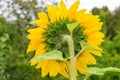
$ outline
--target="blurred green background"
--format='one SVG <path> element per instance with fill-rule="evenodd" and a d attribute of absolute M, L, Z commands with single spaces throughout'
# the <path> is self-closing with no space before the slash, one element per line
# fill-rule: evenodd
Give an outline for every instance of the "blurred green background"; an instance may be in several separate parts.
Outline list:
<path fill-rule="evenodd" d="M 26 37 L 28 33 L 27 34 L 27 29 L 28 29 L 35 26 L 29 24 L 29 23 L 32 19 L 37 18 L 37 12 L 42 11 L 46 11 L 46 7 L 44 6 L 35 6 L 37 5 L 37 1 L 36 0 L 23 2 L 22 0 L 13 0 L 10 2 L 6 0 L 5 1 L 3 0 L 4 4 L 8 5 L 3 9 L 4 5 L 0 4 L 0 11 L 2 11 L 0 15 L 0 80 L 67 80 L 67 79 L 59 75 L 58 75 L 54 78 L 50 78 L 49 75 L 43 78 L 41 78 L 41 73 L 40 75 L 41 70 L 39 69 L 35 69 L 35 67 L 34 66 L 30 66 L 29 61 L 34 54 L 34 52 L 27 54 L 26 53 L 27 46 L 29 42 Z M 104 52 L 102 57 L 98 57 L 94 56 L 97 58 L 97 65 L 94 65 L 102 68 L 111 66 L 114 67 L 120 68 L 120 7 L 116 8 L 117 9 L 112 12 L 106 7 L 100 8 L 94 7 L 91 12 L 96 15 L 100 15 L 101 21 L 105 22 L 104 23 L 103 27 L 102 32 L 104 32 L 106 36 L 104 41 L 101 46 L 102 47 Z M 104 76 L 97 76 L 95 75 L 91 76 L 89 80 L 120 80 L 120 73 L 107 72 Z M 84 75 L 79 74 L 79 80 L 82 80 L 84 77 Z M 40 3 L 44 5 L 44 1 L 40 0 L 42 1 Z M 8 14 L 5 18 L 4 16 L 5 14 Z M 58 4 L 55 2 L 53 2 L 53 4 Z M 7 11 L 9 11 L 9 15 L 7 12 Z"/>

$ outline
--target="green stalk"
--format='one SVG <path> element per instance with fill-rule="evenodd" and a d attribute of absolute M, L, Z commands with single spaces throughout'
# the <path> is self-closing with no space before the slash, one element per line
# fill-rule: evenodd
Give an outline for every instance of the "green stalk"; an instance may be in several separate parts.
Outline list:
<path fill-rule="evenodd" d="M 86 74 L 85 78 L 82 80 L 88 80 L 88 78 L 93 74 L 88 74 L 90 73 Z"/>
<path fill-rule="evenodd" d="M 75 62 L 76 64 L 75 60 L 74 47 L 72 35 L 72 32 L 71 34 L 68 41 L 69 50 L 70 56 L 70 80 L 77 80 L 76 77 L 76 71 Z"/>
<path fill-rule="evenodd" d="M 84 49 L 81 49 L 79 53 L 76 55 L 75 60 L 76 61 L 78 57 L 79 57 L 82 52 L 83 54 Z"/>

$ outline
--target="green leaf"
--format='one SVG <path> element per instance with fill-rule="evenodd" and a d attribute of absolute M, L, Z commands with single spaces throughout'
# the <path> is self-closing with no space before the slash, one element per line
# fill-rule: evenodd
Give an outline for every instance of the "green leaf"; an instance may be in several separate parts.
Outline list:
<path fill-rule="evenodd" d="M 90 45 L 83 41 L 80 41 L 80 44 L 83 50 L 93 50 L 103 52 L 101 48 L 97 47 L 94 47 Z"/>
<path fill-rule="evenodd" d="M 88 70 L 87 74 L 91 74 L 100 75 L 104 75 L 106 71 L 107 73 L 108 71 L 111 72 L 120 72 L 120 69 L 112 67 L 104 68 L 103 69 L 96 67 L 89 67 Z"/>
<path fill-rule="evenodd" d="M 54 50 L 49 52 L 48 52 L 45 54 L 43 54 L 37 57 L 34 61 L 34 62 L 38 62 L 46 60 L 56 60 L 61 61 L 65 61 L 67 60 L 63 58 L 62 54 L 63 53 L 58 50 Z"/>
<path fill-rule="evenodd" d="M 68 30 L 72 33 L 75 28 L 80 24 L 76 22 L 77 23 L 73 23 L 67 24 L 67 26 Z"/>

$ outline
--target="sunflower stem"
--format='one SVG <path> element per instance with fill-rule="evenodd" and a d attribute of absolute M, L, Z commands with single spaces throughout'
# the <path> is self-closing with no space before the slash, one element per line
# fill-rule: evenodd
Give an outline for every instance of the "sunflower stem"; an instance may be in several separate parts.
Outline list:
<path fill-rule="evenodd" d="M 86 74 L 85 78 L 82 80 L 88 80 L 88 78 L 93 74 Z"/>
<path fill-rule="evenodd" d="M 75 62 L 76 60 L 79 56 L 82 52 L 83 54 L 84 49 L 81 49 L 77 55 L 75 57 Z"/>
<path fill-rule="evenodd" d="M 69 50 L 70 56 L 70 80 L 77 80 L 76 77 L 76 73 L 75 60 L 74 47 L 72 35 L 72 33 L 71 33 L 69 38 L 68 41 Z"/>

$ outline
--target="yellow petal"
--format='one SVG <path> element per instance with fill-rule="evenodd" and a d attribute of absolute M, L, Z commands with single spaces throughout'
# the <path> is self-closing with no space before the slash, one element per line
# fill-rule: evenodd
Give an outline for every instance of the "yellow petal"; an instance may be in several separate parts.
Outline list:
<path fill-rule="evenodd" d="M 60 4 L 60 8 L 64 10 L 67 10 L 66 6 L 63 1 L 64 0 L 61 0 Z"/>
<path fill-rule="evenodd" d="M 39 40 L 31 41 L 28 46 L 27 53 L 37 49 L 41 42 L 42 42 L 46 39 L 39 39 L 41 40 L 37 39 Z"/>
<path fill-rule="evenodd" d="M 38 19 L 31 21 L 30 24 L 38 24 L 36 25 L 40 26 L 40 22 L 39 24 L 40 20 L 41 19 Z"/>
<path fill-rule="evenodd" d="M 93 33 L 89 33 L 88 38 L 91 39 L 95 38 L 102 39 L 105 35 L 101 32 L 91 32 Z"/>
<path fill-rule="evenodd" d="M 86 10 L 87 9 L 83 9 L 78 11 L 77 10 L 76 17 L 76 18 L 80 16 L 81 15 L 85 14 Z"/>
<path fill-rule="evenodd" d="M 36 65 L 38 63 L 36 62 L 31 62 L 31 66 Z"/>
<path fill-rule="evenodd" d="M 87 66 L 85 62 L 80 58 L 79 57 L 76 61 L 76 67 L 79 72 L 83 74 L 86 74 L 87 70 Z"/>
<path fill-rule="evenodd" d="M 42 77 L 43 77 L 47 75 L 50 68 L 48 68 L 49 61 L 44 61 L 42 67 L 41 65 L 42 69 L 41 67 L 42 71 Z"/>
<path fill-rule="evenodd" d="M 88 51 L 95 55 L 101 57 L 102 55 L 103 54 L 99 51 Z"/>
<path fill-rule="evenodd" d="M 46 23 L 48 23 L 48 18 L 45 12 L 40 12 L 39 11 L 38 16 L 40 19 L 41 20 Z"/>
<path fill-rule="evenodd" d="M 39 11 L 38 16 L 40 19 L 37 19 L 30 22 L 30 24 L 36 24 L 40 27 L 45 28 L 47 28 L 48 21 L 48 17 L 47 17 L 46 13 L 42 12 L 40 12 Z"/>
<path fill-rule="evenodd" d="M 38 55 L 44 54 L 42 53 L 45 53 L 45 50 L 43 50 L 38 54 L 39 53 L 36 54 L 35 52 L 35 56 L 30 60 L 31 65 L 34 65 L 38 63 L 38 62 L 33 61 L 38 57 Z M 37 68 L 39 68 L 38 66 Z"/>
<path fill-rule="evenodd" d="M 61 18 L 65 18 L 66 16 L 67 9 L 65 4 L 64 4 L 63 0 L 61 0 L 59 10 L 60 8 L 60 14 Z"/>
<path fill-rule="evenodd" d="M 41 61 L 40 63 L 39 61 L 36 67 L 37 68 L 42 68 L 45 64 L 46 66 L 45 61 Z"/>
<path fill-rule="evenodd" d="M 98 31 L 103 27 L 100 27 L 104 24 L 101 22 L 99 22 L 99 23 L 95 25 L 92 27 L 84 29 L 83 33 L 88 34 L 92 32 Z"/>
<path fill-rule="evenodd" d="M 96 64 L 96 60 L 88 51 L 84 51 L 83 54 L 83 56 L 87 59 L 85 60 L 89 61 L 90 64 Z"/>
<path fill-rule="evenodd" d="M 69 76 L 67 72 L 66 71 L 67 67 L 66 63 L 59 62 L 61 63 L 59 63 L 60 67 L 60 75 L 61 73 L 64 77 L 69 78 Z"/>
<path fill-rule="evenodd" d="M 29 40 L 37 40 L 35 39 L 39 40 L 43 38 L 43 35 L 42 35 L 44 31 L 40 30 L 35 30 L 35 31 L 30 33 L 27 37 Z"/>
<path fill-rule="evenodd" d="M 49 62 L 49 66 L 51 66 L 50 71 L 50 77 L 53 77 L 57 75 L 60 70 L 58 62 L 52 60 Z M 51 65 L 52 64 L 54 65 Z"/>
<path fill-rule="evenodd" d="M 96 47 L 100 45 L 103 41 L 103 39 L 99 39 L 95 40 L 91 39 L 93 40 L 87 39 L 87 43 L 92 46 Z"/>
<path fill-rule="evenodd" d="M 54 15 L 56 15 L 56 20 L 59 20 L 60 18 L 60 10 L 58 6 L 56 5 L 55 4 L 53 8 L 54 10 Z"/>
<path fill-rule="evenodd" d="M 37 49 L 38 45 L 39 47 L 40 42 L 38 41 L 34 41 L 36 42 L 30 42 L 28 46 L 27 53 L 32 51 L 36 49 Z"/>
<path fill-rule="evenodd" d="M 81 25 L 82 26 L 85 28 L 89 28 L 94 27 L 97 23 L 98 25 L 100 18 L 99 20 L 99 16 L 95 16 L 89 13 L 90 14 L 88 14 L 77 12 L 76 15 L 76 19 Z"/>
<path fill-rule="evenodd" d="M 38 55 L 46 53 L 46 48 L 45 50 L 46 45 L 44 44 L 40 44 L 36 50 L 35 56 L 39 56 Z"/>
<path fill-rule="evenodd" d="M 74 19 L 76 13 L 79 5 L 80 3 L 81 2 L 77 1 L 71 5 L 67 12 L 67 15 L 70 20 Z"/>
<path fill-rule="evenodd" d="M 83 54 L 81 54 L 79 58 L 83 59 L 83 60 L 86 64 L 90 64 L 90 62 L 85 58 Z"/>
<path fill-rule="evenodd" d="M 48 14 L 51 21 L 52 22 L 56 21 L 57 18 L 55 14 L 54 15 L 54 10 L 51 5 L 47 5 Z"/>
<path fill-rule="evenodd" d="M 104 34 L 100 32 L 96 31 L 97 32 L 92 32 L 87 35 L 87 40 L 86 38 L 87 43 L 93 46 L 97 46 L 103 42 L 105 40 L 101 39 L 104 37 Z"/>
<path fill-rule="evenodd" d="M 29 29 L 28 31 L 30 34 L 26 37 L 29 39 L 33 38 L 32 37 L 40 35 L 41 36 L 45 31 L 45 29 L 39 28 L 35 28 L 33 29 Z"/>
<path fill-rule="evenodd" d="M 94 21 L 90 21 L 84 22 L 82 24 L 82 20 L 81 23 L 83 27 L 84 25 L 84 28 L 90 28 L 96 25 L 97 23 L 98 25 L 98 21 L 92 20 Z M 86 23 L 86 24 L 85 25 L 85 23 Z"/>

